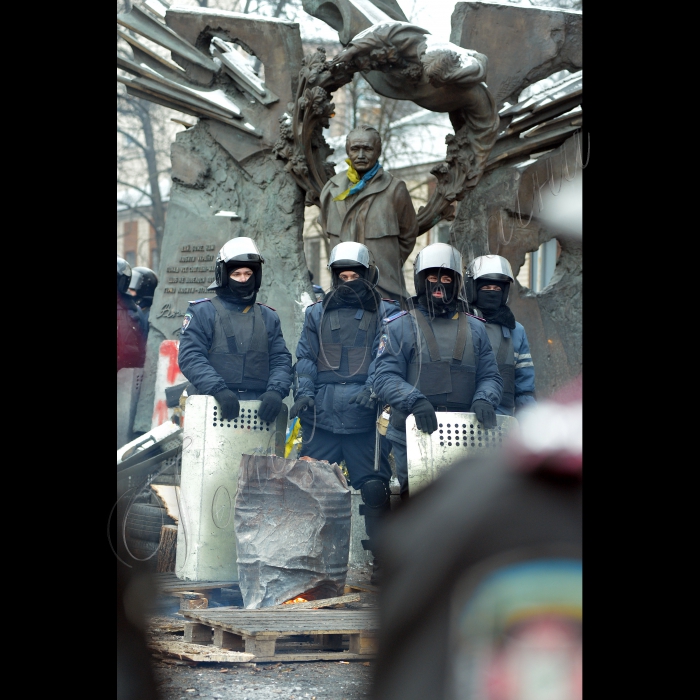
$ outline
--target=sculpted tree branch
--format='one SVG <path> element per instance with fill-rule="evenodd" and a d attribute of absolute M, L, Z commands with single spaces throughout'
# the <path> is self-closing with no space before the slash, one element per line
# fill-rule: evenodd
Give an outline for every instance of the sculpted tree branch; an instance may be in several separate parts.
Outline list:
<path fill-rule="evenodd" d="M 281 136 L 274 149 L 277 156 L 287 161 L 287 168 L 307 194 L 307 205 L 318 203 L 318 195 L 326 181 L 334 175 L 334 167 L 325 161 L 331 151 L 322 136 L 322 128 L 327 126 L 334 107 L 329 95 L 350 80 L 358 70 L 379 94 L 395 99 L 410 100 L 431 111 L 448 112 L 456 134 L 446 136 L 447 149 L 446 160 L 431 170 L 437 179 L 437 187 L 426 206 L 418 210 L 419 232 L 425 232 L 443 219 L 451 220 L 454 215 L 453 203 L 462 199 L 479 181 L 498 133 L 499 119 L 495 102 L 484 82 L 488 64 L 487 56 L 449 43 L 431 43 L 427 30 L 406 22 L 392 22 L 373 25 L 356 36 L 341 53 L 331 61 L 326 61 L 324 49 L 306 58 L 301 73 L 296 101 L 282 120 Z"/>
<path fill-rule="evenodd" d="M 326 59 L 325 48 L 318 48 L 316 52 L 305 57 L 302 62 L 295 102 L 288 105 L 288 111 L 280 119 L 280 137 L 272 148 L 275 155 L 286 162 L 285 168 L 306 193 L 306 205 L 319 205 L 319 196 L 324 184 L 335 174 L 334 166 L 326 160 L 333 151 L 322 136 L 322 129 L 329 127 L 329 119 L 334 113 L 335 106 L 330 100 L 331 93 L 350 82 L 355 70 L 331 70 L 331 65 Z"/>

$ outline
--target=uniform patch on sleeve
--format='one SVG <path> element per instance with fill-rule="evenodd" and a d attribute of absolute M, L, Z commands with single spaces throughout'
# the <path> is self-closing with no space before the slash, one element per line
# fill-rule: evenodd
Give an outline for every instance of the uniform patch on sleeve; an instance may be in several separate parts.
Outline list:
<path fill-rule="evenodd" d="M 404 310 L 396 313 L 384 319 L 384 323 L 389 323 L 407 314 L 408 312 Z"/>
<path fill-rule="evenodd" d="M 193 313 L 187 312 L 184 317 L 181 332 L 183 335 L 185 331 L 189 325 L 193 317 Z"/>
<path fill-rule="evenodd" d="M 380 338 L 380 340 L 376 356 L 379 357 L 384 353 L 387 347 L 388 343 L 388 336 L 385 332 Z"/>

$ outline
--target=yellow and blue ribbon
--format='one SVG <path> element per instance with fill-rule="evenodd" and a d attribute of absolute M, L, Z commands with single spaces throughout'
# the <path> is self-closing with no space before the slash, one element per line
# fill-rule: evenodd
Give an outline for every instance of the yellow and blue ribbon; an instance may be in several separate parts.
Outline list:
<path fill-rule="evenodd" d="M 365 188 L 367 184 L 378 171 L 382 164 L 378 161 L 371 170 L 364 174 L 361 178 L 349 159 L 345 159 L 349 167 L 349 168 L 346 174 L 349 180 L 355 184 L 334 198 L 334 201 L 343 201 L 348 197 L 361 191 Z"/>

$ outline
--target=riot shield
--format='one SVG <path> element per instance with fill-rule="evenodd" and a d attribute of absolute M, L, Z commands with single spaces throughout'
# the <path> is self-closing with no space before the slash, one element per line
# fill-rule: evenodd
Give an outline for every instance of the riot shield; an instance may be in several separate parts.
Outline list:
<path fill-rule="evenodd" d="M 288 409 L 285 404 L 274 423 L 265 422 L 258 417 L 259 401 L 240 401 L 240 417 L 230 420 L 222 419 L 219 403 L 211 396 L 198 395 L 188 397 L 185 410 L 182 458 L 180 520 L 178 531 L 177 555 L 175 572 L 179 579 L 191 581 L 221 581 L 238 579 L 236 544 L 234 528 L 234 507 L 238 482 L 239 465 L 244 454 L 284 456 Z"/>
<path fill-rule="evenodd" d="M 438 429 L 431 435 L 417 429 L 414 416 L 410 414 L 406 420 L 406 433 L 409 491 L 413 495 L 429 484 L 440 474 L 461 458 L 479 455 L 499 449 L 502 445 L 506 436 L 517 424 L 517 419 L 509 416 L 497 416 L 497 427 L 493 429 L 485 429 L 474 413 L 450 412 L 437 412 Z"/>

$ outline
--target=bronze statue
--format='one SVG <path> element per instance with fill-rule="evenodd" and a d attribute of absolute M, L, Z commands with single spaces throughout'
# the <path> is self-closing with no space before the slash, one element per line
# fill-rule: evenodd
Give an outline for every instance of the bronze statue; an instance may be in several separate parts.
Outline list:
<path fill-rule="evenodd" d="M 379 160 L 382 145 L 379 133 L 372 126 L 362 125 L 349 133 L 346 140 L 348 171 L 334 176 L 327 181 L 320 194 L 320 210 L 319 223 L 330 239 L 331 248 L 341 242 L 350 241 L 364 244 L 372 253 L 380 272 L 378 288 L 382 296 L 402 301 L 408 297 L 402 269 L 415 244 L 418 228 L 415 211 L 405 183 L 383 169 Z"/>
<path fill-rule="evenodd" d="M 499 119 L 494 99 L 484 83 L 488 66 L 488 58 L 479 52 L 463 48 L 455 44 L 435 41 L 424 28 L 405 22 L 389 22 L 376 24 L 359 33 L 331 62 L 331 67 L 349 63 L 361 70 L 376 92 L 390 98 L 410 100 L 422 107 L 434 112 L 449 112 L 456 131 L 464 129 L 461 159 L 467 167 L 463 188 L 475 187 L 483 172 L 483 168 L 497 136 Z"/>

